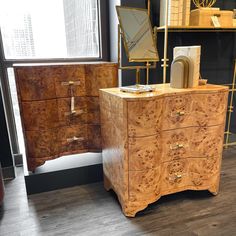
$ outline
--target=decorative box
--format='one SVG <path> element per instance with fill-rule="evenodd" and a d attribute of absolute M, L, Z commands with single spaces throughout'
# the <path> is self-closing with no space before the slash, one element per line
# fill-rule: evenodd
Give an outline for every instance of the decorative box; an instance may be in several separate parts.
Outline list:
<path fill-rule="evenodd" d="M 199 8 L 201 9 L 196 9 L 191 11 L 190 16 L 190 25 L 193 26 L 197 26 L 210 27 L 214 26 L 213 22 L 212 17 L 217 17 L 218 21 L 219 21 L 220 27 L 233 27 L 233 12 L 231 11 L 220 10 L 219 8 Z"/>

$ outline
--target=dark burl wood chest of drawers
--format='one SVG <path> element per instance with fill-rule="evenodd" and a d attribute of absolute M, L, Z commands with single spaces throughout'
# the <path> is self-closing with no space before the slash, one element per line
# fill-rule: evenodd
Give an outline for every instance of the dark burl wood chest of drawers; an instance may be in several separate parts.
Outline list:
<path fill-rule="evenodd" d="M 117 64 L 100 62 L 85 64 L 78 63 L 56 64 L 42 64 L 20 65 L 14 65 L 14 69 L 22 123 L 25 141 L 28 169 L 32 171 L 38 166 L 43 164 L 44 162 L 64 155 L 88 152 L 101 152 L 101 146 L 100 122 L 99 103 L 99 88 L 105 88 L 116 87 L 118 82 L 117 68 Z"/>

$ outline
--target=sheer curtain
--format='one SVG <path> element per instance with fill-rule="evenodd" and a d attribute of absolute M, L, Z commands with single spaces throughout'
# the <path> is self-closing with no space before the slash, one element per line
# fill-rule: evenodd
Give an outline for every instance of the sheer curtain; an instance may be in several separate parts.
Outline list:
<path fill-rule="evenodd" d="M 98 22 L 98 7 L 97 0 L 63 0 L 64 4 L 65 27 L 66 35 L 67 48 L 67 52 L 70 57 L 73 57 L 79 54 L 83 55 L 87 57 L 92 57 L 99 54 L 99 45 Z"/>

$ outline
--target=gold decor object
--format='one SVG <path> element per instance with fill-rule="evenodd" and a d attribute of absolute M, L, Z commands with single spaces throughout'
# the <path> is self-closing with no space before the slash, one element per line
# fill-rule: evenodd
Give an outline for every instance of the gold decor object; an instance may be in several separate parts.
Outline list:
<path fill-rule="evenodd" d="M 213 6 L 216 2 L 216 0 L 193 0 L 194 5 L 198 8 L 203 8 L 201 7 L 208 8 L 209 8 Z"/>
<path fill-rule="evenodd" d="M 221 10 L 218 8 L 199 8 L 191 11 L 190 16 L 190 24 L 191 26 L 210 27 L 214 27 L 218 28 L 222 27 L 224 28 L 233 27 L 233 11 L 225 10 Z"/>
<path fill-rule="evenodd" d="M 125 92 L 136 93 L 140 93 L 149 92 L 153 90 L 151 86 L 149 86 L 149 70 L 156 67 L 156 62 L 160 61 L 158 53 L 156 46 L 156 39 L 155 37 L 156 31 L 152 28 L 149 16 L 150 10 L 144 9 L 116 6 L 117 13 L 119 22 L 118 29 L 118 59 L 119 69 L 124 70 L 129 70 L 136 69 L 136 84 L 133 86 L 120 87 L 121 91 Z M 123 40 L 125 51 L 129 62 L 136 62 L 140 63 L 145 62 L 145 65 L 127 66 L 123 66 L 121 60 L 121 54 L 120 47 L 121 39 Z M 146 72 L 146 84 L 141 86 L 140 81 L 140 70 L 145 68 Z M 148 4 L 148 8 L 150 9 L 150 4 Z"/>
<path fill-rule="evenodd" d="M 199 83 L 200 71 L 200 64 L 201 46 L 186 46 L 184 47 L 176 47 L 175 46 L 173 56 L 174 54 L 174 59 L 171 66 L 171 87 L 174 88 L 190 88 L 197 87 Z"/>

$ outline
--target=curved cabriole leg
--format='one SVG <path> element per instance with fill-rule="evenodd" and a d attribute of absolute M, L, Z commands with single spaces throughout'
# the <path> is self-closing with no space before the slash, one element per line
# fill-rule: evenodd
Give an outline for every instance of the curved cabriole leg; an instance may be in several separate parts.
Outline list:
<path fill-rule="evenodd" d="M 209 193 L 210 191 L 215 197 L 219 192 L 219 184 L 217 184 L 208 189 Z"/>
<path fill-rule="evenodd" d="M 129 209 L 126 209 L 122 208 L 123 212 L 126 217 L 134 218 L 136 214 L 138 211 L 133 210 Z"/>
<path fill-rule="evenodd" d="M 121 202 L 123 212 L 126 217 L 135 217 L 135 216 L 138 212 L 143 210 L 148 207 L 148 204 L 146 203 L 141 204 L 139 203 L 131 203 L 127 204 L 129 203 L 123 204 Z"/>

